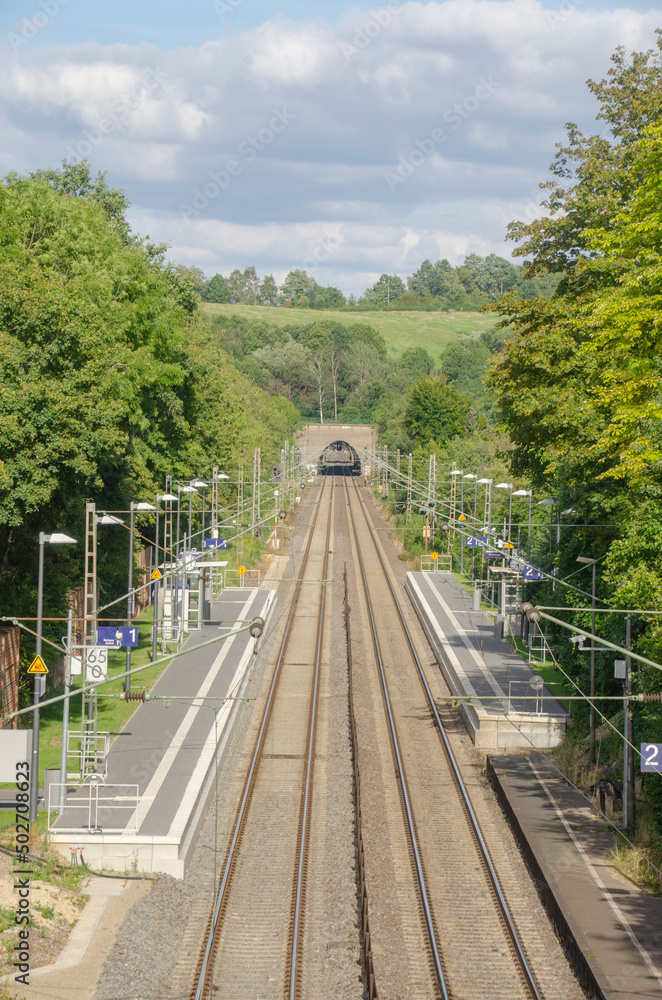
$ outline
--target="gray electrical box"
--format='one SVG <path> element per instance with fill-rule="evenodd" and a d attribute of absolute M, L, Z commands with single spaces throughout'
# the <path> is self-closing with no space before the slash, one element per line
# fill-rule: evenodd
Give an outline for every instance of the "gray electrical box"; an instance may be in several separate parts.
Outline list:
<path fill-rule="evenodd" d="M 618 659 L 614 661 L 614 677 L 617 679 L 626 680 L 626 673 L 627 661 Z"/>

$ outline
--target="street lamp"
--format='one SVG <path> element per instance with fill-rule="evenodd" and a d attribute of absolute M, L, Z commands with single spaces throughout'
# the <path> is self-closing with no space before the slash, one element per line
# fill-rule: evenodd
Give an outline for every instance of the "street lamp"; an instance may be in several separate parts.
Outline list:
<path fill-rule="evenodd" d="M 530 543 L 532 519 L 532 490 L 521 489 L 514 492 L 512 496 L 529 496 L 528 517 L 527 553 L 527 561 L 530 561 Z"/>
<path fill-rule="evenodd" d="M 510 490 L 509 499 L 508 532 L 507 533 L 509 543 L 511 539 L 512 511 L 512 506 L 513 484 L 511 484 L 505 483 L 496 484 L 495 489 L 506 489 Z"/>
<path fill-rule="evenodd" d="M 37 817 L 38 784 L 39 776 L 39 742 L 40 720 L 39 700 L 42 694 L 43 675 L 35 675 L 33 693 L 33 728 L 29 796 L 29 817 L 31 822 L 35 821 Z M 39 539 L 38 584 L 37 607 L 36 654 L 41 657 L 42 647 L 43 615 L 44 544 L 76 544 L 76 540 L 63 533 L 53 533 L 48 535 L 40 531 Z"/>
<path fill-rule="evenodd" d="M 168 493 L 160 495 L 157 492 L 156 500 L 155 552 L 154 567 L 158 570 L 159 558 L 159 515 L 160 511 L 159 504 L 160 501 L 173 502 L 178 502 L 178 496 Z M 153 603 L 153 625 L 152 648 L 152 660 L 155 661 L 157 657 L 157 637 L 158 615 L 159 579 L 154 580 Z M 164 571 L 166 556 L 164 551 Z"/>
<path fill-rule="evenodd" d="M 552 498 L 547 498 L 538 502 L 537 505 L 550 506 L 550 553 L 552 549 L 552 538 L 554 506 L 560 506 L 558 499 Z M 560 542 L 560 511 L 557 520 L 557 546 Z"/>
<path fill-rule="evenodd" d="M 135 612 L 133 586 L 132 580 L 133 574 L 134 530 L 134 513 L 137 511 L 152 511 L 157 510 L 155 506 L 145 502 L 130 502 L 130 533 L 129 556 L 128 584 L 127 595 L 127 627 L 130 628 L 132 624 L 133 616 Z M 125 693 L 130 693 L 131 687 L 131 655 L 132 647 L 128 643 L 126 651 Z"/>
<path fill-rule="evenodd" d="M 192 481 L 191 486 L 198 490 L 202 490 L 202 526 L 201 535 L 201 549 L 204 549 L 205 516 L 205 493 L 208 483 L 205 481 L 199 479 Z"/>
<path fill-rule="evenodd" d="M 490 478 L 482 478 L 476 481 L 478 485 L 485 485 L 490 487 L 486 492 L 486 499 L 487 515 L 486 519 L 488 533 L 491 533 L 491 512 L 492 486 L 493 480 Z"/>
<path fill-rule="evenodd" d="M 179 501 L 182 493 L 187 493 L 191 495 L 189 498 L 189 502 L 191 505 L 192 498 L 192 494 L 199 492 L 196 488 L 190 485 L 186 486 L 177 485 L 178 494 L 177 497 L 178 502 L 177 517 L 177 523 L 176 544 L 175 553 L 178 558 L 179 554 L 180 534 L 180 518 L 181 504 Z M 191 506 L 189 506 L 189 518 L 191 511 Z"/>
<path fill-rule="evenodd" d="M 592 601 L 591 632 L 592 636 L 590 674 L 590 721 L 589 744 L 589 757 L 590 763 L 595 763 L 595 708 L 594 704 L 595 692 L 595 656 L 596 600 L 596 569 L 597 559 L 582 556 L 578 556 L 576 561 L 581 564 L 592 566 Z"/>

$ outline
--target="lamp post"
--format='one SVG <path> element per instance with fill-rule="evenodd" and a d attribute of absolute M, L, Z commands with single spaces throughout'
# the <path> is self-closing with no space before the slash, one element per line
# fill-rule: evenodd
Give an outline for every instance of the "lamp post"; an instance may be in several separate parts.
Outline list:
<path fill-rule="evenodd" d="M 158 577 L 154 582 L 153 605 L 152 661 L 156 661 L 157 655 L 158 608 L 160 587 Z M 155 569 L 158 569 L 159 561 L 159 516 L 160 510 L 159 505 L 159 501 L 174 502 L 178 501 L 178 497 L 173 494 L 167 493 L 162 495 L 156 494 L 156 516 L 155 539 L 155 558 L 154 563 Z M 165 552 L 164 554 L 164 565 L 165 563 Z"/>
<path fill-rule="evenodd" d="M 530 561 L 530 544 L 532 520 L 532 490 L 521 489 L 514 492 L 511 496 L 528 496 L 529 500 L 528 511 L 528 524 L 527 547 L 527 561 Z"/>
<path fill-rule="evenodd" d="M 192 481 L 191 486 L 202 491 L 202 514 L 201 537 L 201 541 L 200 546 L 202 551 L 204 548 L 205 512 L 205 492 L 208 485 L 205 481 L 199 479 Z M 189 532 L 190 534 L 190 527 Z"/>
<path fill-rule="evenodd" d="M 482 478 L 477 481 L 477 485 L 484 485 L 488 486 L 486 493 L 486 522 L 488 534 L 491 532 L 491 498 L 493 480 L 490 478 Z"/>
<path fill-rule="evenodd" d="M 513 486 L 512 482 L 511 484 L 505 483 L 496 484 L 495 489 L 509 489 L 509 505 L 507 541 L 511 542 L 512 513 L 512 506 Z"/>
<path fill-rule="evenodd" d="M 589 743 L 589 757 L 590 763 L 595 763 L 595 709 L 594 705 L 595 691 L 595 639 L 596 617 L 596 569 L 597 559 L 582 556 L 578 556 L 576 561 L 581 564 L 592 566 L 592 603 L 591 626 L 592 642 L 591 646 L 590 681 L 590 720 Z"/>
<path fill-rule="evenodd" d="M 127 597 L 127 627 L 131 628 L 133 617 L 135 612 L 133 587 L 132 583 L 133 571 L 134 539 L 134 515 L 135 511 L 152 511 L 156 510 L 155 506 L 148 503 L 142 502 L 135 503 L 131 501 L 130 506 L 130 532 L 128 582 Z M 128 644 L 126 650 L 125 693 L 130 693 L 131 687 L 131 657 L 132 647 Z"/>
<path fill-rule="evenodd" d="M 559 505 L 559 501 L 554 498 L 546 498 L 546 499 L 539 501 L 537 505 L 550 506 L 550 553 L 552 550 L 553 523 L 554 507 Z M 557 545 L 559 544 L 560 538 L 560 516 L 557 520 Z"/>
<path fill-rule="evenodd" d="M 29 795 L 29 818 L 32 823 L 37 817 L 38 786 L 39 776 L 39 746 L 40 718 L 39 701 L 42 694 L 41 688 L 43 675 L 36 675 L 34 679 L 33 698 L 33 727 Z M 55 533 L 48 535 L 40 531 L 39 539 L 38 584 L 36 636 L 36 654 L 41 657 L 42 647 L 43 615 L 44 550 L 44 544 L 75 544 L 77 540 L 63 533 Z"/>
<path fill-rule="evenodd" d="M 460 549 L 460 572 L 463 573 L 463 563 L 464 539 L 463 534 L 461 532 Z M 452 470 L 449 475 L 452 477 L 460 476 L 462 484 L 464 475 L 463 470 Z M 453 541 L 455 536 L 455 519 L 454 517 L 453 532 Z M 463 515 L 462 505 L 462 501 L 461 499 L 460 512 Z M 461 496 L 463 499 L 463 485 L 461 489 Z M 454 502 L 453 504 L 453 513 L 454 511 Z"/>

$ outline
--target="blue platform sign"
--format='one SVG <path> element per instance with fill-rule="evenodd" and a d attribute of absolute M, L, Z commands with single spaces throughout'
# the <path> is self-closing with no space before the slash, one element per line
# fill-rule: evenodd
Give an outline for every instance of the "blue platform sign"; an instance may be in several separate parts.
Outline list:
<path fill-rule="evenodd" d="M 482 553 L 485 559 L 500 559 L 504 558 L 504 553 L 497 550 L 489 550 Z"/>
<path fill-rule="evenodd" d="M 101 646 L 116 647 L 137 647 L 138 643 L 138 631 L 137 627 L 125 627 L 105 626 L 97 628 L 97 644 Z M 117 637 L 119 632 L 121 636 L 118 643 Z"/>
<path fill-rule="evenodd" d="M 662 772 L 662 744 L 650 743 L 641 743 L 640 748 L 641 755 L 640 770 L 643 772 Z"/>
<path fill-rule="evenodd" d="M 526 580 L 531 581 L 542 581 L 545 577 L 544 573 L 535 567 L 528 566 L 524 568 L 523 575 Z"/>
<path fill-rule="evenodd" d="M 477 536 L 473 537 L 467 537 L 465 542 L 466 547 L 486 547 L 488 543 L 488 539 L 487 536 Z"/>
<path fill-rule="evenodd" d="M 205 549 L 208 550 L 218 549 L 227 550 L 228 546 L 228 540 L 219 538 L 215 539 L 211 538 L 209 539 L 205 539 L 204 544 Z"/>

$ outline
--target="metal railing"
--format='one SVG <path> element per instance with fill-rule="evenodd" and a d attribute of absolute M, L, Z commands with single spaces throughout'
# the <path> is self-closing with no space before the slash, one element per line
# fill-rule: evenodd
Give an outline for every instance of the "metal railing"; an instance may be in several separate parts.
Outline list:
<path fill-rule="evenodd" d="M 260 586 L 261 574 L 259 569 L 247 569 L 244 574 L 240 574 L 235 570 L 225 570 L 224 585 L 225 589 L 240 589 L 257 588 Z"/>
<path fill-rule="evenodd" d="M 107 771 L 107 761 L 110 744 L 110 733 L 105 731 L 94 733 L 89 733 L 77 730 L 69 730 L 67 734 L 67 761 L 75 761 L 78 766 L 72 774 L 77 774 L 82 782 L 88 775 L 93 774 L 105 775 Z"/>
<path fill-rule="evenodd" d="M 430 556 L 420 556 L 420 572 L 431 572 L 450 573 L 452 570 L 452 559 L 451 555 L 439 555 L 437 559 L 433 560 Z"/>
<path fill-rule="evenodd" d="M 66 800 L 64 809 L 61 814 L 59 808 L 60 790 L 65 783 L 54 783 L 49 786 L 48 817 L 48 830 L 59 833 L 69 832 L 108 833 L 137 833 L 138 825 L 139 786 L 135 784 L 106 784 L 102 775 L 92 775 Z M 126 823 L 121 823 L 122 814 L 126 815 Z"/>

